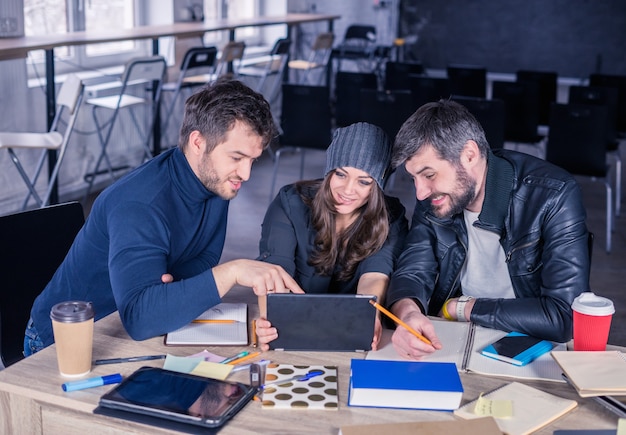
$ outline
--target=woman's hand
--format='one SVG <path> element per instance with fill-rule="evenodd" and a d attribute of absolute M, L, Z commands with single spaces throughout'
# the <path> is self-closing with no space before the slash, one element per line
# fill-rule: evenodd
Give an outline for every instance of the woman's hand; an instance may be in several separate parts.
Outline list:
<path fill-rule="evenodd" d="M 371 347 L 373 351 L 378 350 L 378 347 L 381 339 L 383 327 L 382 328 L 382 323 L 380 319 L 380 315 L 377 313 L 375 320 L 374 334 L 372 343 Z"/>
<path fill-rule="evenodd" d="M 276 329 L 271 324 L 266 318 L 260 318 L 255 321 L 256 326 L 256 330 L 255 330 L 257 337 L 259 348 L 263 351 L 269 350 L 269 342 L 278 338 L 278 333 Z"/>

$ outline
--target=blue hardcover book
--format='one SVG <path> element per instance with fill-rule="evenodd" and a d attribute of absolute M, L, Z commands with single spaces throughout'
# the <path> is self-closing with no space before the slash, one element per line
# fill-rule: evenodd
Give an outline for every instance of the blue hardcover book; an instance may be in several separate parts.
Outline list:
<path fill-rule="evenodd" d="M 451 411 L 459 407 L 463 393 L 463 388 L 456 364 L 445 362 L 366 360 L 352 359 L 348 404 L 352 406 L 379 407 L 414 409 L 443 410 Z"/>
<path fill-rule="evenodd" d="M 493 343 L 485 347 L 481 352 L 482 355 L 509 363 L 518 366 L 523 366 L 531 362 L 538 357 L 552 350 L 553 346 L 551 342 L 517 332 L 510 332 L 505 336 Z"/>

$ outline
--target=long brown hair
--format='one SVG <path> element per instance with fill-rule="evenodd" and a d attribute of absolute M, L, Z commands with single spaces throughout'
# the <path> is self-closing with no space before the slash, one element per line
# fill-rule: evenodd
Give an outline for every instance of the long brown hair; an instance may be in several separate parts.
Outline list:
<path fill-rule="evenodd" d="M 315 246 L 309 262 L 316 270 L 320 274 L 329 276 L 333 275 L 336 265 L 340 265 L 340 270 L 336 277 L 339 281 L 346 281 L 353 276 L 359 263 L 382 248 L 387 238 L 389 230 L 388 212 L 383 190 L 374 182 L 368 200 L 359 210 L 356 220 L 338 235 L 335 230 L 337 212 L 330 188 L 330 179 L 336 171 L 332 170 L 323 180 L 303 181 L 297 183 L 297 187 L 302 199 L 310 207 L 313 227 L 316 231 Z M 316 194 L 312 197 L 303 192 L 317 188 Z"/>

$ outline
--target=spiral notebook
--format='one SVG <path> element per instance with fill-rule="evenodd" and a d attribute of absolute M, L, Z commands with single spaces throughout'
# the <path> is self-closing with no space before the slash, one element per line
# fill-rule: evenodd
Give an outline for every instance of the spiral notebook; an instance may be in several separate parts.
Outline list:
<path fill-rule="evenodd" d="M 165 344 L 177 346 L 184 345 L 248 345 L 247 303 L 221 303 L 206 311 L 197 318 L 199 320 L 217 321 L 216 322 L 196 323 L 191 323 L 179 329 L 167 334 L 165 338 Z"/>
<path fill-rule="evenodd" d="M 431 318 L 436 333 L 443 345 L 442 349 L 422 359 L 423 361 L 452 362 L 456 363 L 458 370 L 464 372 L 472 372 L 484 375 L 502 376 L 519 379 L 540 380 L 546 380 L 558 382 L 565 382 L 561 376 L 561 369 L 547 352 L 525 366 L 517 366 L 485 356 L 481 354 L 482 349 L 507 335 L 504 331 L 487 328 L 469 322 L 454 322 Z M 393 360 L 405 360 L 402 356 L 398 355 L 391 343 L 392 330 L 384 330 L 379 350 L 368 352 L 366 359 Z M 554 350 L 566 350 L 566 344 L 560 343 L 555 345 Z"/>

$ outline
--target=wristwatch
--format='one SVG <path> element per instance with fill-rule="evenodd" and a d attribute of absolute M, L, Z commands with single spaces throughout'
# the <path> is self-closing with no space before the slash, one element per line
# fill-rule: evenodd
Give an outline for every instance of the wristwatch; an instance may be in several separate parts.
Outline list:
<path fill-rule="evenodd" d="M 465 322 L 469 321 L 469 319 L 465 317 L 465 307 L 467 302 L 473 299 L 473 297 L 464 295 L 463 295 L 458 299 L 456 307 L 456 312 L 457 320 L 461 322 Z"/>

